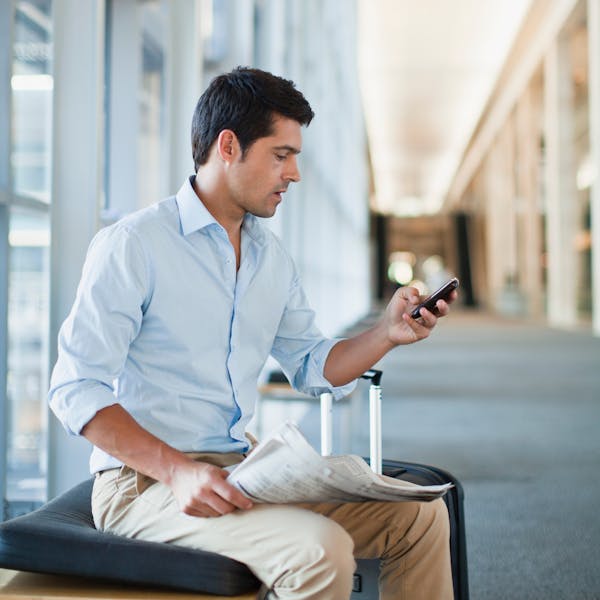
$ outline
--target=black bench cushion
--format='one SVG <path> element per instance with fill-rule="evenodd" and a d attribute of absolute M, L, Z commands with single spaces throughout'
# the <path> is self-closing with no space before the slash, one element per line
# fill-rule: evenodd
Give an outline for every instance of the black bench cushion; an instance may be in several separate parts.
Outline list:
<path fill-rule="evenodd" d="M 8 569 L 90 577 L 135 584 L 152 585 L 202 593 L 225 595 L 239 595 L 258 589 L 260 583 L 246 566 L 234 560 L 209 552 L 184 548 L 175 545 L 141 541 L 100 532 L 94 526 L 91 511 L 91 493 L 94 479 L 88 479 L 35 511 L 0 524 L 0 567 Z"/>

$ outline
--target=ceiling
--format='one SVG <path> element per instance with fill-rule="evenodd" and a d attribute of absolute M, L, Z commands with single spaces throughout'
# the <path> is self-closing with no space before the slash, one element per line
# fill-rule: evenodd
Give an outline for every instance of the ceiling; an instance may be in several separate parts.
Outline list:
<path fill-rule="evenodd" d="M 359 70 L 374 179 L 373 208 L 380 212 L 401 216 L 433 214 L 439 211 L 459 162 L 492 90 L 509 50 L 532 0 L 359 0 Z"/>

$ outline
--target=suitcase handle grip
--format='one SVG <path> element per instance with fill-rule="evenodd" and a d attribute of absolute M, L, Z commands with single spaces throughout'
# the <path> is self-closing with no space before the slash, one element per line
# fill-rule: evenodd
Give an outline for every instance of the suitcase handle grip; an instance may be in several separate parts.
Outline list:
<path fill-rule="evenodd" d="M 372 384 L 376 386 L 380 386 L 381 378 L 383 374 L 382 370 L 370 369 L 360 376 L 360 378 L 370 380 Z"/>

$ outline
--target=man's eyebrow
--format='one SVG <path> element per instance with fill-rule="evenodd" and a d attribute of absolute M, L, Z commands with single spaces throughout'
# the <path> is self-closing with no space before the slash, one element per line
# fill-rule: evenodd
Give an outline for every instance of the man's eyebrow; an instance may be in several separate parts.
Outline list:
<path fill-rule="evenodd" d="M 301 150 L 297 148 L 290 145 L 283 145 L 279 146 L 276 146 L 272 149 L 279 151 L 286 151 L 290 152 L 294 154 L 298 154 L 302 151 Z"/>

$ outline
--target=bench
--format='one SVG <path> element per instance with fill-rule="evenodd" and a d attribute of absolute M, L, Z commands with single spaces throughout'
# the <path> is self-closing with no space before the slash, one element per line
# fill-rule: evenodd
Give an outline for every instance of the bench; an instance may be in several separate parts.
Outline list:
<path fill-rule="evenodd" d="M 98 531 L 94 526 L 91 510 L 91 494 L 94 481 L 90 478 L 31 513 L 0 523 L 0 569 L 92 578 L 114 583 L 175 590 L 199 594 L 214 594 L 231 597 L 254 598 L 261 583 L 245 565 L 234 560 L 209 552 L 176 546 L 126 538 Z M 33 579 L 25 577 L 25 572 L 12 575 L 11 580 L 3 586 L 14 589 L 33 584 Z M 74 596 L 87 598 L 104 596 L 90 596 L 88 587 L 88 595 Z M 86 589 L 79 578 L 79 589 Z M 3 599 L 7 590 L 0 588 Z M 30 598 L 46 597 L 24 594 Z M 56 585 L 64 585 L 64 579 Z"/>

